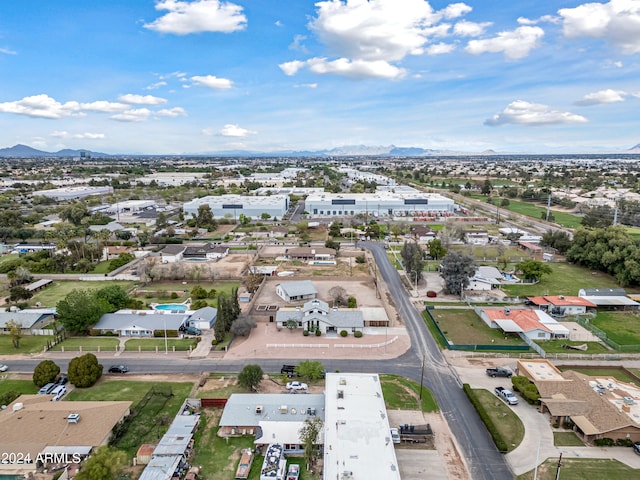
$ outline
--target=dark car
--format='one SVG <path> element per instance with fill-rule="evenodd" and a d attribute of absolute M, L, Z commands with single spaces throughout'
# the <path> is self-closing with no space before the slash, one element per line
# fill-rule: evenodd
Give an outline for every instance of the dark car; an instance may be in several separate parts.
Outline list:
<path fill-rule="evenodd" d="M 190 326 L 186 328 L 186 334 L 190 335 L 194 335 L 198 336 L 202 334 L 201 330 L 195 327 Z"/>
<path fill-rule="evenodd" d="M 58 385 L 65 385 L 67 382 L 68 384 L 68 378 L 67 374 L 60 374 L 57 379 L 55 383 Z"/>
<path fill-rule="evenodd" d="M 638 455 L 640 455 L 640 443 L 635 443 L 633 446 L 633 448 L 634 452 Z"/>
<path fill-rule="evenodd" d="M 129 371 L 128 367 L 127 367 L 124 365 L 113 365 L 115 366 L 111 366 L 108 371 L 110 373 L 125 373 Z"/>

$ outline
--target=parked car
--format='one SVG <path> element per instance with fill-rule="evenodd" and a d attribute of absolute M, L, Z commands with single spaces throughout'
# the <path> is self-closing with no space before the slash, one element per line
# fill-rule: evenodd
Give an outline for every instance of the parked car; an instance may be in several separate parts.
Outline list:
<path fill-rule="evenodd" d="M 286 385 L 286 389 L 289 390 L 295 390 L 293 391 L 302 390 L 307 390 L 308 388 L 308 384 L 297 381 L 292 381 L 294 382 L 288 382 Z"/>
<path fill-rule="evenodd" d="M 635 443 L 633 446 L 633 448 L 634 452 L 638 455 L 640 455 L 640 443 Z"/>
<path fill-rule="evenodd" d="M 296 366 L 294 365 L 283 365 L 281 369 L 281 374 L 285 374 L 290 378 L 294 376 L 298 376 L 295 370 Z"/>
<path fill-rule="evenodd" d="M 123 374 L 129 371 L 128 367 L 124 365 L 113 365 L 115 366 L 111 366 L 108 371 L 110 373 L 121 373 Z"/>
<path fill-rule="evenodd" d="M 503 399 L 504 401 L 510 405 L 516 405 L 519 403 L 518 399 L 513 392 L 503 387 L 495 387 L 495 394 L 499 397 Z"/>
<path fill-rule="evenodd" d="M 62 385 L 56 385 L 56 387 L 49 393 L 55 396 L 50 400 L 55 401 L 59 401 L 67 392 L 66 387 Z"/>
<path fill-rule="evenodd" d="M 300 471 L 300 466 L 297 464 L 290 464 L 288 468 L 286 479 L 287 480 L 297 480 L 299 479 Z"/>
<path fill-rule="evenodd" d="M 63 373 L 61 375 L 60 373 L 55 383 L 58 385 L 65 385 L 67 382 L 68 384 L 68 375 Z"/>
<path fill-rule="evenodd" d="M 195 327 L 194 327 L 191 326 L 186 328 L 185 333 L 189 335 L 194 335 L 198 336 L 202 334 L 201 330 Z"/>
<path fill-rule="evenodd" d="M 401 443 L 401 438 L 399 433 L 398 428 L 390 428 L 390 433 L 392 441 L 395 444 L 397 444 Z"/>
<path fill-rule="evenodd" d="M 51 382 L 52 383 L 48 383 L 42 387 L 41 386 L 40 390 L 36 393 L 41 395 L 46 394 L 50 394 L 53 389 L 57 386 L 55 383 Z"/>
<path fill-rule="evenodd" d="M 4 364 L 0 363 L 0 372 L 4 372 L 8 370 L 8 366 Z"/>
<path fill-rule="evenodd" d="M 490 368 L 486 369 L 486 373 L 487 375 L 495 378 L 496 377 L 503 377 L 510 378 L 513 374 L 513 373 L 510 369 L 502 367 L 498 367 L 496 368 Z"/>

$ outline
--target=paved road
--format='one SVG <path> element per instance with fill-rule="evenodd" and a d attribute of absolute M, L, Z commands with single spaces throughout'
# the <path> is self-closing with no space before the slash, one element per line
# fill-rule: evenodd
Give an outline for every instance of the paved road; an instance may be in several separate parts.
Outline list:
<path fill-rule="evenodd" d="M 389 261 L 382 245 L 374 242 L 361 242 L 360 246 L 367 248 L 372 252 L 382 277 L 385 281 L 395 303 L 396 309 L 404 321 L 412 341 L 412 353 L 405 355 L 409 360 L 412 355 L 417 367 L 424 361 L 425 383 L 433 394 L 459 445 L 473 479 L 512 479 L 513 476 L 504 458 L 498 451 L 488 433 L 462 389 L 453 371 L 449 366 L 427 329 L 420 314 L 413 306 L 396 271 Z M 414 367 L 404 373 L 407 377 L 420 382 L 420 372 L 417 376 Z"/>

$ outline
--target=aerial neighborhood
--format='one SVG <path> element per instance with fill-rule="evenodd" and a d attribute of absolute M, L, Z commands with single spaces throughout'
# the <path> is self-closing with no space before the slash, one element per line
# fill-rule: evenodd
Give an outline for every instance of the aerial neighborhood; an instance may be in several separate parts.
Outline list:
<path fill-rule="evenodd" d="M 423 479 L 426 472 L 437 479 L 554 478 L 558 471 L 596 478 L 639 478 L 640 470 L 640 205 L 637 165 L 626 158 L 514 156 L 382 158 L 375 156 L 260 158 L 171 157 L 95 158 L 87 151 L 77 158 L 0 157 L 4 172 L 0 180 L 0 478 L 173 480 L 218 479 L 302 480 Z"/>

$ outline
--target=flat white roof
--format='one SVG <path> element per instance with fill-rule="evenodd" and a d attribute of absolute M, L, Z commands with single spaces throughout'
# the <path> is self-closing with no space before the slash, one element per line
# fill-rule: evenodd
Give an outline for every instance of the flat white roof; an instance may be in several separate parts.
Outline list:
<path fill-rule="evenodd" d="M 327 373 L 326 382 L 324 438 L 324 480 L 332 480 L 344 478 L 400 480 L 400 473 L 395 453 L 394 445 L 391 439 L 389 423 L 378 374 L 334 373 Z"/>

